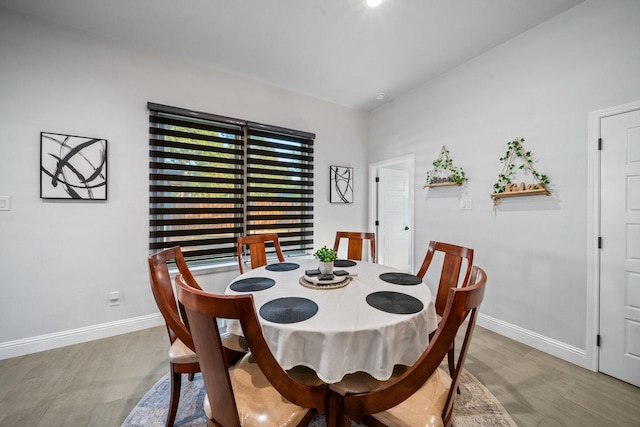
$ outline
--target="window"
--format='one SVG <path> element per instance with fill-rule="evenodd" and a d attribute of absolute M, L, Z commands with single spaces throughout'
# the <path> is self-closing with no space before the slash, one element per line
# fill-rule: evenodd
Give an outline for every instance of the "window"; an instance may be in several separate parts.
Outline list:
<path fill-rule="evenodd" d="M 284 253 L 290 255 L 307 253 L 313 246 L 313 134 L 209 114 L 149 103 L 150 163 L 150 252 L 179 245 L 188 261 L 209 263 L 235 260 L 238 235 L 277 232 Z"/>

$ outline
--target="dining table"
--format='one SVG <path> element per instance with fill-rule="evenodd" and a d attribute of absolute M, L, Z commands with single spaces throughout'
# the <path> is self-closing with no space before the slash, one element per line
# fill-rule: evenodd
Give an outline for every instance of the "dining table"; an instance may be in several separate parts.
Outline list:
<path fill-rule="evenodd" d="M 333 275 L 320 277 L 317 259 L 297 258 L 291 261 L 274 263 L 245 272 L 232 281 L 225 290 L 226 295 L 252 294 L 265 340 L 280 365 L 287 370 L 299 365 L 313 369 L 321 380 L 328 384 L 339 382 L 346 374 L 364 371 L 380 381 L 391 377 L 395 365 L 413 365 L 428 346 L 430 333 L 437 328 L 438 321 L 429 287 L 418 277 L 381 264 L 350 260 L 335 260 Z M 226 327 L 230 333 L 242 335 L 240 322 L 231 320 Z"/>

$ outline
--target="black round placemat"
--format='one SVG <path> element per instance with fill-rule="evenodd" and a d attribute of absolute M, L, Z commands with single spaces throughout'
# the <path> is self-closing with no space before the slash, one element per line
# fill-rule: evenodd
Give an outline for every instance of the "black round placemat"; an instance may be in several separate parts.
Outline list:
<path fill-rule="evenodd" d="M 280 262 L 282 263 L 278 263 L 267 265 L 266 268 L 267 270 L 272 271 L 279 272 L 295 270 L 295 269 L 299 268 L 299 264 L 287 262 Z"/>
<path fill-rule="evenodd" d="M 400 285 L 414 285 L 422 283 L 422 279 L 417 276 L 407 273 L 391 272 L 389 273 L 384 273 L 379 276 L 380 279 L 389 283 Z"/>
<path fill-rule="evenodd" d="M 275 283 L 274 279 L 263 277 L 251 277 L 238 280 L 230 285 L 230 289 L 237 292 L 254 292 L 264 290 L 272 287 Z"/>
<path fill-rule="evenodd" d="M 286 297 L 273 300 L 266 303 L 260 308 L 259 313 L 263 319 L 276 323 L 294 323 L 306 320 L 314 316 L 318 310 L 318 305 L 313 301 L 305 298 L 295 297 Z"/>
<path fill-rule="evenodd" d="M 357 264 L 355 261 L 349 260 L 335 260 L 334 262 L 334 266 L 337 267 L 351 267 L 356 265 Z"/>
<path fill-rule="evenodd" d="M 397 292 L 385 291 L 381 291 L 367 295 L 366 300 L 369 305 L 382 311 L 395 314 L 413 314 L 422 310 L 424 306 L 422 302 L 413 296 Z"/>

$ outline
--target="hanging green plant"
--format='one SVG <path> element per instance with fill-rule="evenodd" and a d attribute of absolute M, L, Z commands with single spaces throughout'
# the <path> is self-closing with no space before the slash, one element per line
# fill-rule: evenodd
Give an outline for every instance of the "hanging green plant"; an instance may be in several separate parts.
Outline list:
<path fill-rule="evenodd" d="M 426 182 L 423 188 L 447 185 L 462 185 L 467 179 L 464 170 L 460 167 L 453 166 L 453 162 L 449 156 L 449 152 L 443 144 L 440 154 L 437 159 L 432 163 L 433 169 L 426 174 Z"/>
<path fill-rule="evenodd" d="M 522 143 L 526 140 L 519 138 L 507 143 L 508 149 L 505 155 L 499 159 L 504 165 L 502 172 L 498 176 L 498 180 L 493 186 L 494 193 L 490 196 L 494 199 L 494 204 L 497 203 L 497 199 L 503 197 L 522 196 L 540 194 L 550 194 L 546 187 L 551 183 L 547 175 L 538 173 L 533 167 L 533 160 L 531 152 L 524 149 Z M 530 184 L 520 183 L 514 183 L 513 181 L 518 170 L 526 171 L 530 172 L 535 182 Z M 521 163 L 517 168 L 515 163 L 516 159 L 520 159 Z"/>

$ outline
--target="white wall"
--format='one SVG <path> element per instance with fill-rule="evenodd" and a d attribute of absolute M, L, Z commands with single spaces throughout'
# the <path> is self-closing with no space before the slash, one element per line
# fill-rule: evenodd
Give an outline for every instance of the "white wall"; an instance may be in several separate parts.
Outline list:
<path fill-rule="evenodd" d="M 475 248 L 475 262 L 486 269 L 489 279 L 487 293 L 481 311 L 485 317 L 481 323 L 579 364 L 585 361 L 587 321 L 587 271 L 588 267 L 587 234 L 587 116 L 590 111 L 640 100 L 640 5 L 637 0 L 590 0 L 410 92 L 373 112 L 370 125 L 369 161 L 374 162 L 411 153 L 416 154 L 416 182 L 422 185 L 443 144 L 448 147 L 455 165 L 463 167 L 469 176 L 468 195 L 473 201 L 473 210 L 460 210 L 460 190 L 442 189 L 416 190 L 416 266 L 421 262 L 430 240 L 441 240 Z M 502 168 L 499 158 L 505 154 L 507 141 L 525 137 L 525 148 L 533 152 L 535 169 L 550 176 L 552 196 L 503 199 L 495 214 L 489 196 Z"/>
<path fill-rule="evenodd" d="M 11 211 L 0 211 L 0 359 L 160 323 L 149 287 L 146 260 L 148 252 L 148 101 L 312 132 L 316 134 L 315 163 L 315 246 L 332 243 L 337 228 L 357 229 L 366 227 L 366 114 L 258 83 L 98 40 L 89 35 L 21 17 L 0 9 L 0 195 L 11 197 Z M 109 142 L 109 193 L 107 202 L 42 201 L 39 197 L 39 139 L 41 131 L 104 138 Z M 356 195 L 353 205 L 331 205 L 328 200 L 328 171 L 331 164 L 354 166 Z M 223 289 L 238 269 L 234 265 L 229 271 L 202 276 L 204 288 Z M 107 296 L 110 291 L 121 291 L 122 305 L 108 308 Z"/>
<path fill-rule="evenodd" d="M 490 283 L 482 310 L 484 324 L 548 350 L 555 345 L 561 358 L 584 352 L 587 339 L 587 173 L 587 113 L 640 99 L 640 3 L 636 0 L 590 0 L 374 111 L 367 128 L 367 115 L 251 81 L 100 41 L 81 33 L 22 18 L 0 9 L 0 196 L 11 196 L 12 211 L 0 211 L 0 359 L 159 323 L 149 288 L 146 268 L 148 221 L 147 101 L 227 115 L 316 133 L 316 245 L 331 244 L 336 229 L 366 229 L 367 164 L 415 153 L 416 163 L 415 264 L 419 266 L 429 240 L 444 240 L 476 248 L 476 262 L 488 271 Z M 109 139 L 109 200 L 105 202 L 45 202 L 39 199 L 39 134 L 42 130 Z M 516 137 L 526 138 L 525 146 L 537 157 L 536 169 L 551 176 L 553 196 L 504 200 L 494 215 L 489 195 L 502 166 L 499 160 L 506 150 L 506 142 Z M 469 177 L 468 196 L 473 199 L 473 211 L 460 211 L 457 191 L 419 190 L 442 144 L 447 145 L 456 164 L 464 167 Z M 333 205 L 328 203 L 328 166 L 334 164 L 355 167 L 355 204 Z M 201 275 L 204 287 L 217 290 L 236 275 L 233 267 L 226 271 Z M 122 293 L 122 305 L 107 308 L 107 293 L 115 289 Z"/>

